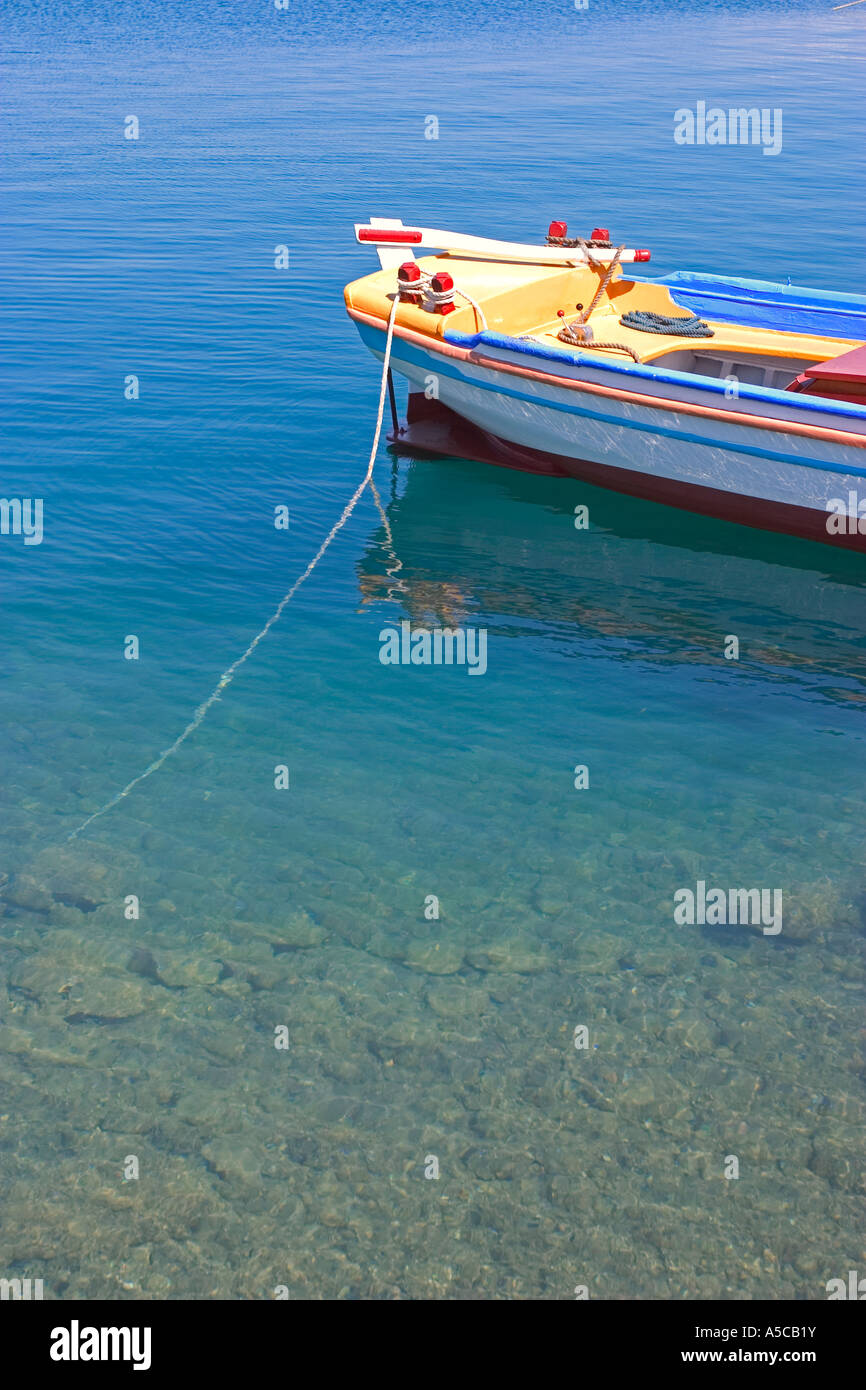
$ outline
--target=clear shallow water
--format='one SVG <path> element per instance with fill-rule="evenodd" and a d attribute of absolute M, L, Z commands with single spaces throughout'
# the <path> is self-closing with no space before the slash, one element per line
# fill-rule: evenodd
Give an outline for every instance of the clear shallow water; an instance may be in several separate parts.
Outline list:
<path fill-rule="evenodd" d="M 373 212 L 536 238 L 555 214 L 651 245 L 659 273 L 679 265 L 846 286 L 861 270 L 863 119 L 856 102 L 863 19 L 817 6 L 619 8 L 509 5 L 479 11 L 404 7 L 209 6 L 206 25 L 157 4 L 143 17 L 104 7 L 11 7 L 7 77 L 3 495 L 45 497 L 43 545 L 2 537 L 2 900 L 0 1273 L 43 1277 L 50 1297 L 268 1297 L 281 1284 L 295 1297 L 569 1297 L 580 1282 L 599 1298 L 823 1298 L 825 1281 L 862 1265 L 864 568 L 861 559 L 467 461 L 378 463 L 386 526 L 369 494 L 299 595 L 195 733 L 163 767 L 70 843 L 66 837 L 170 745 L 312 556 L 365 469 L 378 379 L 341 307 L 342 284 L 372 266 L 350 227 Z M 381 666 L 378 632 L 403 618 L 487 627 L 488 673 Z M 784 152 L 675 147 L 672 111 L 700 100 L 784 108 Z M 673 924 L 673 893 L 696 882 L 783 889 L 782 937 Z M 811 229 L 831 225 L 833 258 L 816 261 Z M 575 503 L 590 504 L 591 532 L 573 530 Z M 590 790 L 573 789 L 574 764 L 590 765 Z M 279 502 L 292 508 L 288 534 L 271 525 Z M 141 639 L 139 662 L 121 659 L 127 633 Z M 140 115 L 141 140 L 121 138 L 127 114 Z M 740 636 L 740 663 L 723 659 L 726 634 Z M 141 400 L 124 400 L 126 374 L 140 376 Z M 292 789 L 273 790 L 274 765 L 285 763 Z M 591 1029 L 588 1053 L 574 1051 L 575 1025 Z M 272 268 L 279 243 L 291 247 L 289 272 Z M 424 920 L 426 895 L 440 897 L 441 921 Z M 440 141 L 422 139 L 429 113 L 440 116 Z M 127 1154 L 140 1159 L 139 1181 L 122 1181 Z M 741 1159 L 736 1183 L 721 1176 L 727 1154 Z M 141 899 L 140 920 L 123 917 L 127 894 Z M 439 1157 L 440 1180 L 424 1179 L 426 1155 Z"/>

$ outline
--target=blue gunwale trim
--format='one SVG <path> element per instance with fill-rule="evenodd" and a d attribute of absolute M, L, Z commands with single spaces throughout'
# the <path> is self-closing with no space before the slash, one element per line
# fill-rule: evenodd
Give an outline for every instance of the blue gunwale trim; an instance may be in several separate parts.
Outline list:
<path fill-rule="evenodd" d="M 583 366 L 632 378 L 640 378 L 698 390 L 717 395 L 725 395 L 725 384 L 719 379 L 640 364 L 601 361 L 582 352 L 561 351 L 522 339 L 488 331 L 474 334 L 463 334 L 452 330 L 445 333 L 445 341 L 453 345 L 469 349 L 486 346 L 569 365 Z M 833 401 L 828 398 L 817 399 L 797 394 L 795 402 L 790 392 L 742 384 L 738 389 L 738 397 L 761 402 L 772 402 L 825 415 L 866 420 L 866 408 Z"/>
<path fill-rule="evenodd" d="M 403 339 L 395 339 L 399 345 L 394 354 L 415 361 L 416 365 L 424 366 L 435 360 L 438 374 L 492 393 L 537 405 L 564 413 L 591 419 L 648 434 L 668 437 L 703 446 L 842 475 L 866 478 L 866 467 L 843 465 L 749 445 L 717 440 L 679 429 L 645 424 L 575 405 L 562 404 L 502 385 L 493 387 L 473 380 L 452 367 L 450 359 L 436 355 L 435 348 L 421 349 Z M 369 346 L 384 337 L 384 331 L 356 322 L 363 341 Z M 372 348 L 381 353 L 381 348 Z M 652 408 L 650 399 L 647 408 Z"/>

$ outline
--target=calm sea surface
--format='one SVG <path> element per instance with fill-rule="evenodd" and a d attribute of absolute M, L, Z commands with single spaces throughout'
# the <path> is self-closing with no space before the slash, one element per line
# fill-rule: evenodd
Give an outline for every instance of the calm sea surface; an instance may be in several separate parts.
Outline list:
<path fill-rule="evenodd" d="M 5 5 L 2 496 L 44 499 L 43 543 L 0 536 L 0 872 L 0 1276 L 43 1278 L 50 1298 L 301 1298 L 571 1298 L 579 1284 L 601 1299 L 822 1299 L 826 1281 L 864 1265 L 863 1233 L 866 569 L 863 557 L 715 523 L 568 482 L 541 480 L 458 459 L 409 463 L 379 449 L 378 500 L 368 491 L 314 573 L 177 750 L 73 839 L 68 837 L 170 748 L 303 571 L 365 472 L 380 373 L 343 312 L 342 286 L 377 264 L 352 238 L 352 223 L 380 214 L 516 239 L 541 239 L 552 216 L 651 248 L 658 274 L 681 266 L 857 290 L 863 281 L 864 6 L 723 4 L 405 3 L 47 4 Z M 403 621 L 486 628 L 488 671 L 382 666 L 378 633 Z M 783 150 L 676 146 L 672 113 L 698 103 L 782 109 Z M 783 933 L 674 923 L 674 893 L 697 885 L 782 890 Z M 591 529 L 574 530 L 576 504 L 590 505 Z"/>

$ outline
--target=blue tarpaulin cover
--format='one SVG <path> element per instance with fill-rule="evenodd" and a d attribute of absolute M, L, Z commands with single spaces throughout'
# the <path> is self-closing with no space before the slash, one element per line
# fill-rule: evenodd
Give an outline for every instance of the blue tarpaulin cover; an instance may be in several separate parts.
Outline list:
<path fill-rule="evenodd" d="M 866 341 L 866 296 L 850 294 L 763 281 L 720 276 L 701 272 L 677 271 L 662 277 L 637 276 L 629 274 L 625 277 L 639 283 L 659 284 L 667 287 L 676 304 L 703 317 L 717 321 L 859 341 Z"/>

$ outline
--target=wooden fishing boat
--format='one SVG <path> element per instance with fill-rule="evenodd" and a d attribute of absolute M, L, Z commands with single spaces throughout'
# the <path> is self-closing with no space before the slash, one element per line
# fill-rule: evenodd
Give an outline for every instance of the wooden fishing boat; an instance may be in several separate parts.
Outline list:
<path fill-rule="evenodd" d="M 395 436 L 405 451 L 463 456 L 534 472 L 573 477 L 701 514 L 866 551 L 866 296 L 684 271 L 653 279 L 632 269 L 649 260 L 649 252 L 614 245 L 603 227 L 590 237 L 569 239 L 565 223 L 552 222 L 545 245 L 509 243 L 428 228 L 406 227 L 397 219 L 373 219 L 355 229 L 357 241 L 375 247 L 382 268 L 346 286 L 346 306 L 366 345 L 381 360 L 391 328 L 390 367 L 409 379 L 407 423 L 398 423 L 392 391 Z M 415 250 L 436 249 L 416 261 Z"/>

